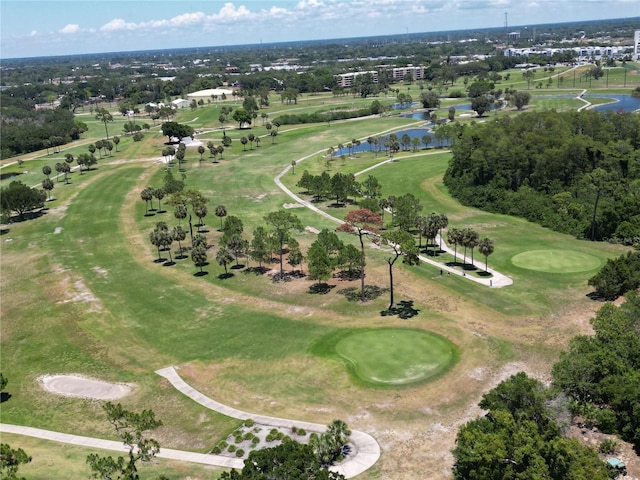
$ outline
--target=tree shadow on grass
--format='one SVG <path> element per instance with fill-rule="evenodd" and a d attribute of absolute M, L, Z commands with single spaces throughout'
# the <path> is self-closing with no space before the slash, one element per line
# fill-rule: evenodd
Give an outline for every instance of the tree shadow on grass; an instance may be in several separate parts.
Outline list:
<path fill-rule="evenodd" d="M 168 267 L 175 265 L 176 265 L 176 262 L 174 261 L 167 261 L 163 263 L 163 266 Z"/>
<path fill-rule="evenodd" d="M 208 275 L 209 272 L 205 271 L 199 271 L 193 274 L 195 275 L 193 276 L 198 277 L 202 277 Z"/>
<path fill-rule="evenodd" d="M 8 401 L 12 396 L 10 393 L 6 392 L 0 392 L 0 403 L 2 403 Z"/>
<path fill-rule="evenodd" d="M 255 267 L 250 267 L 244 270 L 243 273 L 248 274 L 263 275 L 269 271 L 270 270 L 266 267 L 262 266 L 259 266 Z"/>
<path fill-rule="evenodd" d="M 388 288 L 383 288 L 373 285 L 366 285 L 364 291 L 364 295 L 365 301 L 370 301 L 375 299 L 388 292 Z M 361 292 L 360 288 L 354 287 L 351 287 L 339 290 L 337 293 L 344 295 L 348 301 L 355 302 L 361 301 Z"/>
<path fill-rule="evenodd" d="M 335 289 L 335 285 L 331 285 L 323 282 L 321 283 L 315 283 L 309 287 L 309 293 L 314 294 L 318 294 L 323 295 L 329 293 L 334 287 Z"/>
<path fill-rule="evenodd" d="M 240 270 L 244 268 L 246 266 L 243 264 L 237 264 L 239 265 L 234 265 L 230 267 L 231 269 L 236 270 Z"/>
<path fill-rule="evenodd" d="M 165 258 L 162 257 L 154 259 L 154 263 L 163 263 L 163 264 L 168 260 Z"/>
<path fill-rule="evenodd" d="M 413 301 L 400 301 L 397 305 L 386 310 L 381 311 L 380 314 L 382 316 L 397 316 L 402 319 L 408 319 L 418 315 L 420 311 L 413 307 Z"/>
<path fill-rule="evenodd" d="M 218 275 L 218 279 L 223 280 L 225 280 L 234 277 L 234 274 L 230 272 L 226 272 L 228 273 L 225 273 Z"/>
<path fill-rule="evenodd" d="M 480 271 L 476 273 L 478 274 L 477 275 L 481 277 L 491 277 L 493 276 L 490 272 Z"/>

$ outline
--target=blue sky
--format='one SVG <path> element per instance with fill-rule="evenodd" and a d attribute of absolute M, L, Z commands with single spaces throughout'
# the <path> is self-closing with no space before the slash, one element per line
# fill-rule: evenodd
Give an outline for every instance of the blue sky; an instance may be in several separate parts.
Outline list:
<path fill-rule="evenodd" d="M 8 58 L 171 48 L 226 45 L 396 34 L 504 26 L 504 12 L 508 13 L 508 22 L 511 26 L 640 16 L 640 0 L 302 0 L 290 1 L 268 0 L 222 1 L 160 0 L 148 1 L 126 0 L 0 0 L 0 58 Z"/>

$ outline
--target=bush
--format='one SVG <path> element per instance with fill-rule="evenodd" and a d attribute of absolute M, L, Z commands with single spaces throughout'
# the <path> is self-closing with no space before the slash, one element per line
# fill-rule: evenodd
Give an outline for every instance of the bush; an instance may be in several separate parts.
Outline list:
<path fill-rule="evenodd" d="M 614 440 L 610 439 L 606 439 L 600 443 L 599 448 L 598 446 L 598 451 L 603 454 L 610 455 L 616 454 L 618 450 L 619 444 Z"/>
<path fill-rule="evenodd" d="M 254 424 L 255 423 L 253 419 L 246 419 L 244 422 L 244 426 L 248 427 L 252 427 Z"/>
<path fill-rule="evenodd" d="M 243 449 L 239 449 L 234 453 L 236 453 L 236 457 L 240 457 L 244 456 L 245 452 Z"/>
<path fill-rule="evenodd" d="M 214 446 L 211 452 L 216 455 L 219 455 L 222 451 L 218 446 Z"/>
<path fill-rule="evenodd" d="M 243 435 L 236 435 L 234 438 L 235 443 L 241 443 L 244 439 Z"/>
<path fill-rule="evenodd" d="M 138 142 L 142 140 L 143 140 L 144 136 L 142 133 L 136 133 L 133 137 L 134 142 Z"/>
<path fill-rule="evenodd" d="M 231 453 L 234 453 L 232 452 L 236 451 L 236 446 L 234 445 L 229 445 L 227 450 Z"/>
<path fill-rule="evenodd" d="M 259 437 L 255 436 L 254 436 L 251 441 L 251 444 L 254 446 L 256 446 L 260 441 Z"/>

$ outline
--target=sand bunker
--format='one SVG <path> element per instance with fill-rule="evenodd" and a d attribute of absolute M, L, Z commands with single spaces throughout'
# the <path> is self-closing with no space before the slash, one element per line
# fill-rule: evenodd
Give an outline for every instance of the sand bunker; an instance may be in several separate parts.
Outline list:
<path fill-rule="evenodd" d="M 134 386 L 127 384 L 106 382 L 77 375 L 47 375 L 40 378 L 43 388 L 49 392 L 70 397 L 87 398 L 102 400 L 113 400 L 121 398 L 129 394 Z"/>

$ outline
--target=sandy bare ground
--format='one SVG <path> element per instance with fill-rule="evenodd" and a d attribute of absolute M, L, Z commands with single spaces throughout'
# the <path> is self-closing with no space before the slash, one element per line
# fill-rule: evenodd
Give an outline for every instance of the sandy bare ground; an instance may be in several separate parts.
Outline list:
<path fill-rule="evenodd" d="M 46 375 L 39 378 L 43 388 L 48 392 L 64 396 L 95 399 L 102 400 L 114 400 L 119 399 L 129 394 L 133 389 L 133 385 L 121 383 L 112 383 L 86 377 L 79 375 Z"/>

